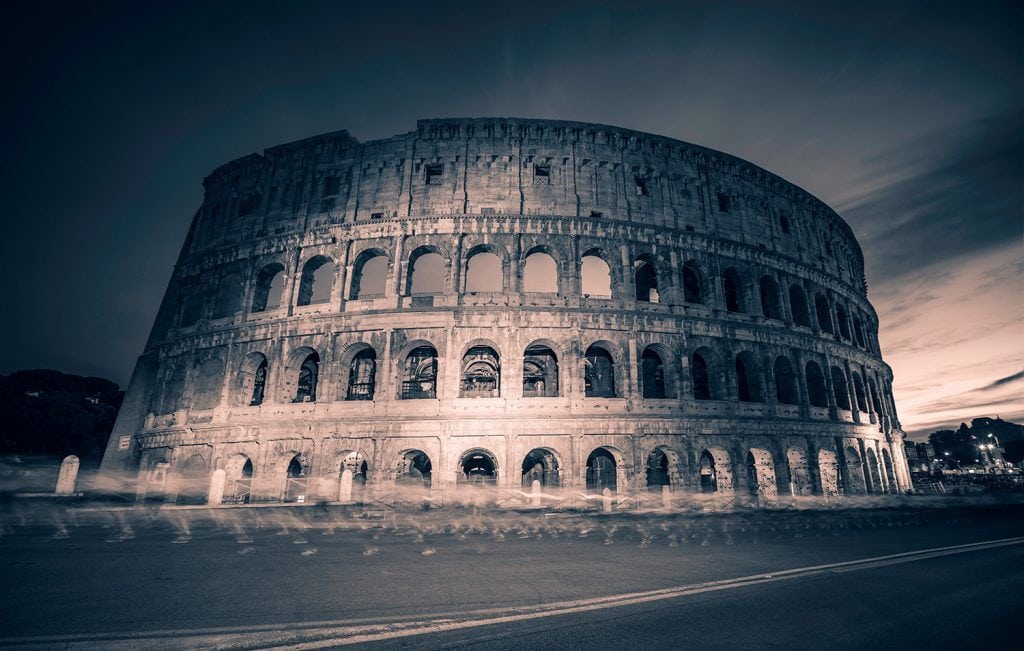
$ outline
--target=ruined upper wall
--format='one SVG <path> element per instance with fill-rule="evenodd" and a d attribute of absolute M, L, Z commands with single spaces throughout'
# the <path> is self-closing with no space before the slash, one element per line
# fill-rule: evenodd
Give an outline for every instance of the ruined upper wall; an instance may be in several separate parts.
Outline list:
<path fill-rule="evenodd" d="M 772 249 L 821 268 L 838 258 L 855 278 L 863 279 L 863 256 L 849 226 L 824 203 L 791 183 L 734 156 L 668 138 L 610 126 L 561 121 L 506 118 L 420 120 L 414 132 L 361 144 L 344 130 L 283 145 L 233 161 L 215 170 L 204 182 L 206 193 L 184 252 L 186 257 L 212 248 L 332 225 L 453 214 L 524 214 L 597 217 L 696 232 Z"/>

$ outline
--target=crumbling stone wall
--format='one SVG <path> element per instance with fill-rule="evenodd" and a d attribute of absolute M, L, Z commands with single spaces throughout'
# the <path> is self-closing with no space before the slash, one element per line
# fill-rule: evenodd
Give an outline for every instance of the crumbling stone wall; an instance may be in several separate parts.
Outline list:
<path fill-rule="evenodd" d="M 429 456 L 434 489 L 457 484 L 466 450 L 488 454 L 498 485 L 520 486 L 524 458 L 537 448 L 553 455 L 562 485 L 584 487 L 590 453 L 604 447 L 616 461 L 617 489 L 642 487 L 654 448 L 665 451 L 673 490 L 698 490 L 701 452 L 715 450 L 719 491 L 747 491 L 748 477 L 772 477 L 762 495 L 863 490 L 875 472 L 880 493 L 910 486 L 888 368 L 877 346 L 877 317 L 867 298 L 862 255 L 849 227 L 822 202 L 766 171 L 723 153 L 665 138 L 603 125 L 520 119 L 421 120 L 413 132 L 362 144 L 343 131 L 269 149 L 221 166 L 204 181 L 205 191 L 104 459 L 105 471 L 130 470 L 145 480 L 160 449 L 160 473 L 175 472 L 187 446 L 209 446 L 210 472 L 244 456 L 252 464 L 252 499 L 279 499 L 286 494 L 286 468 L 299 456 L 312 494 L 334 495 L 345 457 L 358 451 L 371 487 L 394 482 L 409 450 Z M 459 398 L 462 356 L 471 346 L 487 346 L 499 359 L 496 396 Z M 523 397 L 523 358 L 530 345 L 545 345 L 557 360 L 557 396 Z M 426 346 L 436 350 L 434 398 L 403 400 L 403 363 L 412 351 Z M 614 396 L 589 397 L 587 350 L 593 345 L 612 356 Z M 550 255 L 557 270 L 556 292 L 524 292 L 523 265 L 533 253 Z M 467 292 L 471 256 L 486 251 L 500 261 L 500 291 Z M 359 352 L 370 350 L 375 363 L 372 399 L 350 400 L 351 365 Z M 427 251 L 440 255 L 440 292 L 417 292 L 411 283 L 414 261 Z M 583 293 L 581 259 L 596 254 L 609 268 L 611 297 Z M 360 293 L 361 265 L 376 254 L 386 258 L 383 292 Z M 827 405 L 812 405 L 805 368 L 811 360 L 821 369 Z M 842 461 L 848 448 L 890 460 L 894 471 Z M 697 351 L 707 368 L 710 399 L 699 397 L 693 366 Z M 314 269 L 328 270 L 329 291 L 309 301 Z M 255 360 L 266 360 L 263 395 L 254 400 Z M 312 371 L 316 401 L 294 401 Z M 757 450 L 758 472 L 748 472 L 749 451 Z M 660 389 L 644 398 L 643 384 L 658 381 Z M 281 300 L 266 301 L 272 281 Z M 775 372 L 780 359 L 787 360 L 785 375 Z"/>

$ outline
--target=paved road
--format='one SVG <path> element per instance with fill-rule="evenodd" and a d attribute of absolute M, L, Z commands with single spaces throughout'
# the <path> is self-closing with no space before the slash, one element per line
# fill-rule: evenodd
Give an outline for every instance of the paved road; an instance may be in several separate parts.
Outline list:
<path fill-rule="evenodd" d="M 0 644 L 52 642 L 61 646 L 260 646 L 322 640 L 329 646 L 371 632 L 365 641 L 388 647 L 574 647 L 830 645 L 851 647 L 879 643 L 926 643 L 950 647 L 1003 638 L 1022 629 L 1015 615 L 1024 605 L 1024 545 L 988 547 L 945 556 L 828 571 L 635 604 L 624 603 L 583 612 L 562 612 L 570 605 L 598 597 L 667 589 L 927 549 L 1024 536 L 1024 510 L 1017 508 L 936 511 L 892 510 L 674 518 L 646 517 L 567 519 L 536 516 L 411 515 L 383 526 L 307 510 L 216 513 L 166 512 L 151 520 L 137 513 L 96 517 L 8 526 L 0 540 Z M 466 628 L 406 637 L 400 629 L 439 618 L 468 622 Z M 541 617 L 491 626 L 474 625 L 480 620 L 517 613 Z"/>

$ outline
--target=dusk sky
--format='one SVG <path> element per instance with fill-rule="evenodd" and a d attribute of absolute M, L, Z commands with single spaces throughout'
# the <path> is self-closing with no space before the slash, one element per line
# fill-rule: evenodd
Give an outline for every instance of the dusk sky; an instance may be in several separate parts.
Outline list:
<path fill-rule="evenodd" d="M 606 3 L 591 1 L 575 3 L 349 3 L 6 2 L 3 26 L 2 177 L 3 260 L 7 266 L 0 372 L 37 367 L 107 377 L 125 386 L 151 326 L 191 218 L 202 201 L 202 180 L 215 166 L 270 146 L 344 128 L 361 141 L 412 131 L 418 118 L 501 116 L 532 117 L 604 123 L 677 138 L 734 154 L 792 181 L 831 205 L 850 223 L 865 252 L 870 299 L 880 314 L 883 357 L 894 368 L 896 402 L 904 429 L 919 439 L 933 429 L 984 415 L 1024 420 L 1024 6 L 1020 3 L 790 3 Z"/>

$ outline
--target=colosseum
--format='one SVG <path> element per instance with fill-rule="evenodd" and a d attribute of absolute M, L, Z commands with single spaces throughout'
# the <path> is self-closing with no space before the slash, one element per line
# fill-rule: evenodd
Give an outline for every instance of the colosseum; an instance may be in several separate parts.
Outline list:
<path fill-rule="evenodd" d="M 829 207 L 793 184 L 737 157 L 676 140 L 610 126 L 560 121 L 497 118 L 421 120 L 412 132 L 364 143 L 341 131 L 271 148 L 228 163 L 210 174 L 145 349 L 138 360 L 100 472 L 130 476 L 139 495 L 167 500 L 229 502 L 342 500 L 408 486 L 429 496 L 455 495 L 484 485 L 510 494 L 539 485 L 549 492 L 640 494 L 647 492 L 765 497 L 899 493 L 911 485 L 891 388 L 892 373 L 879 354 L 877 316 L 868 300 L 862 253 L 849 226 Z"/>

